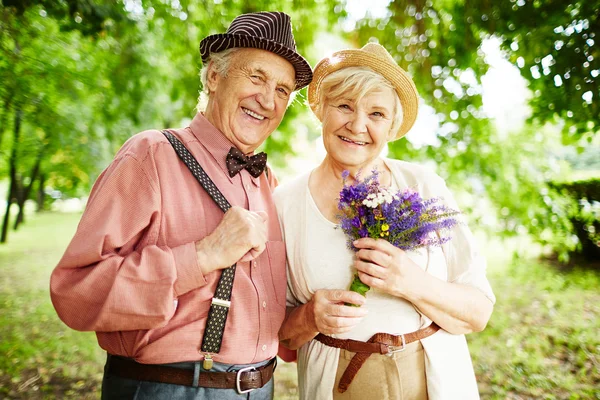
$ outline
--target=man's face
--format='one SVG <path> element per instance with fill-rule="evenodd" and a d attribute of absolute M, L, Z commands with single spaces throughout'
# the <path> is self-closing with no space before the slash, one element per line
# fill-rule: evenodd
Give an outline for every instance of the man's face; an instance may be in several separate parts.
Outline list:
<path fill-rule="evenodd" d="M 276 54 L 263 50 L 251 48 L 242 48 L 233 53 L 227 76 L 220 76 L 209 67 L 207 83 L 210 94 L 209 100 L 205 114 L 206 118 L 218 129 L 239 149 L 246 154 L 252 152 L 263 143 L 266 139 L 279 125 L 283 117 L 295 84 L 295 70 L 291 63 Z"/>

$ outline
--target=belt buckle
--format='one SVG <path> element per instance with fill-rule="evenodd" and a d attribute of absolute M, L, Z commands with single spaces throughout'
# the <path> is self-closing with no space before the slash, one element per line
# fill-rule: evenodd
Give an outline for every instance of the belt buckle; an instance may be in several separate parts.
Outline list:
<path fill-rule="evenodd" d="M 254 367 L 247 367 L 241 369 L 237 371 L 236 376 L 236 382 L 235 380 L 236 386 L 236 390 L 238 394 L 248 393 L 249 392 L 255 390 L 255 388 L 251 388 L 247 390 L 242 390 L 241 387 L 241 373 L 249 371 L 256 370 L 256 368 Z"/>
<path fill-rule="evenodd" d="M 388 345 L 388 349 L 390 349 L 390 353 L 389 351 L 386 355 L 390 357 L 395 353 L 404 351 L 406 347 L 405 337 L 404 334 L 399 335 L 401 338 L 402 342 L 401 346 L 394 346 Z"/>

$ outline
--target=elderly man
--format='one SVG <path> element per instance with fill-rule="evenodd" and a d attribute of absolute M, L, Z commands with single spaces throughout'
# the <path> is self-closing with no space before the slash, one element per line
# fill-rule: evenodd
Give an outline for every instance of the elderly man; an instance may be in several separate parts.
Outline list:
<path fill-rule="evenodd" d="M 100 346 L 108 352 L 103 383 L 102 399 L 235 399 L 265 399 L 273 397 L 273 374 L 278 346 L 278 331 L 285 314 L 285 250 L 271 194 L 276 179 L 265 169 L 266 155 L 252 153 L 279 126 L 293 92 L 309 84 L 313 74 L 307 61 L 296 52 L 289 16 L 276 11 L 239 15 L 225 33 L 206 37 L 199 46 L 203 62 L 202 81 L 208 101 L 186 129 L 141 132 L 128 140 L 96 182 L 76 234 L 51 277 L 51 298 L 60 318 L 73 329 L 96 332 Z"/>

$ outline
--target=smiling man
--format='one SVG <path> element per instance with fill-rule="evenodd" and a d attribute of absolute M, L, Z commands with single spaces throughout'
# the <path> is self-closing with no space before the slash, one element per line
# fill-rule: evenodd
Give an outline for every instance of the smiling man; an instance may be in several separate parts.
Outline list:
<path fill-rule="evenodd" d="M 208 36 L 199 44 L 204 67 L 201 75 L 206 101 L 188 128 L 141 132 L 128 140 L 96 182 L 76 234 L 51 277 L 51 298 L 60 318 L 73 329 L 97 332 L 98 342 L 108 353 L 102 389 L 102 399 L 269 399 L 273 397 L 273 374 L 278 346 L 278 331 L 285 315 L 285 250 L 271 194 L 276 182 L 271 173 L 265 173 L 266 155 L 253 153 L 280 124 L 293 92 L 307 85 L 313 76 L 309 64 L 296 52 L 289 16 L 279 12 L 244 13 L 233 21 L 226 33 Z M 230 209 L 206 191 L 194 177 L 199 173 L 188 155 L 180 162 L 174 137 L 186 147 L 208 176 L 197 180 L 211 180 L 230 203 Z"/>

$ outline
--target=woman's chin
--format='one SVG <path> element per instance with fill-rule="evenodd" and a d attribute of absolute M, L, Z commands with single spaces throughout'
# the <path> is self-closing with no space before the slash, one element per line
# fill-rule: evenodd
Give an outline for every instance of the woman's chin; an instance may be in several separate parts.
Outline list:
<path fill-rule="evenodd" d="M 346 169 L 352 170 L 355 169 L 362 168 L 374 161 L 378 157 L 375 155 L 372 157 L 368 157 L 365 155 L 357 154 L 357 152 L 338 152 L 334 158 L 338 163 Z"/>

